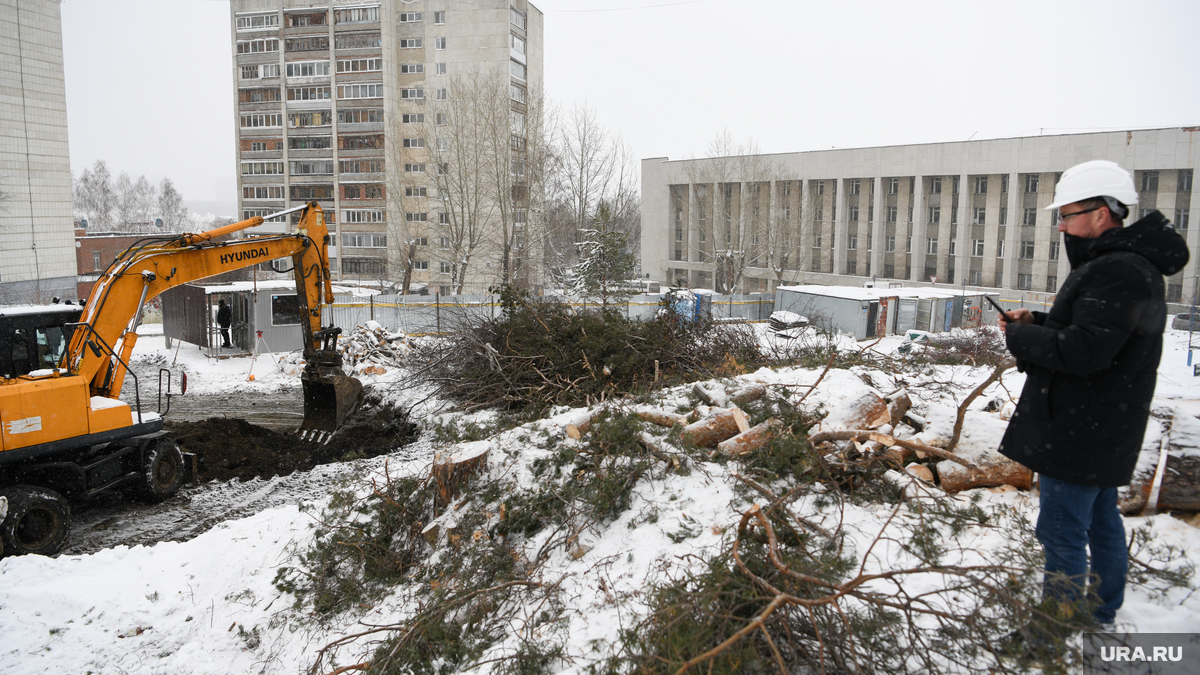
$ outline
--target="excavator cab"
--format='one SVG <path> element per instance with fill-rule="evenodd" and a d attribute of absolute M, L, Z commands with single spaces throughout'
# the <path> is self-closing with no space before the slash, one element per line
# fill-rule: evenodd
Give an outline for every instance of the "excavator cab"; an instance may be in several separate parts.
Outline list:
<path fill-rule="evenodd" d="M 71 336 L 70 324 L 78 321 L 82 310 L 82 306 L 61 304 L 41 306 L 11 307 L 0 309 L 0 376 L 10 379 L 38 371 L 58 368 Z"/>

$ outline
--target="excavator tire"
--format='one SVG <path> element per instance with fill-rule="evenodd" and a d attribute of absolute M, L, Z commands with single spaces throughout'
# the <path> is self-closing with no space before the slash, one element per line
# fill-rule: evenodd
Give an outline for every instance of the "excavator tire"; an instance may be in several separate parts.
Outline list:
<path fill-rule="evenodd" d="M 175 495 L 184 481 L 185 468 L 183 454 L 178 445 L 165 438 L 160 438 L 147 448 L 144 457 L 141 476 L 136 488 L 137 495 L 143 501 L 151 503 L 161 502 Z"/>
<path fill-rule="evenodd" d="M 8 555 L 38 554 L 51 555 L 58 553 L 66 543 L 70 527 L 70 505 L 62 495 L 51 489 L 26 485 L 17 485 L 0 490 L 0 494 L 8 499 L 8 513 L 0 527 L 0 536 L 3 540 L 3 552 Z"/>

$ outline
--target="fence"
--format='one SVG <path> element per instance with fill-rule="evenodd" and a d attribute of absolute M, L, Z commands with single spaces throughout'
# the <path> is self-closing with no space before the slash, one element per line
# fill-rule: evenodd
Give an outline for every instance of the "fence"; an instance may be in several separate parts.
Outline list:
<path fill-rule="evenodd" d="M 335 296 L 331 314 L 327 308 L 324 319 L 347 330 L 372 320 L 388 328 L 414 335 L 437 334 L 453 332 L 480 320 L 497 316 L 501 309 L 498 295 L 490 294 L 443 296 L 415 296 L 379 295 L 364 297 L 340 294 Z M 712 316 L 716 319 L 765 321 L 773 310 L 774 296 L 769 294 L 712 295 Z M 662 294 L 633 296 L 619 306 L 628 318 L 645 320 L 654 317 L 661 307 Z M 571 299 L 570 305 L 580 308 L 596 308 L 597 303 Z M 554 296 L 535 298 L 542 302 L 564 302 L 565 298 Z"/>

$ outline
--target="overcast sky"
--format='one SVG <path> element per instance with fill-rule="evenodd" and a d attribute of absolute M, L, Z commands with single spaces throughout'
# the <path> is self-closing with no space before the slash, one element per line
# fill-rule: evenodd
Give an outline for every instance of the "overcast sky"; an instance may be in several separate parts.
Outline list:
<path fill-rule="evenodd" d="M 624 136 L 637 158 L 703 156 L 713 137 L 727 129 L 740 144 L 753 140 L 764 153 L 1118 129 L 1200 125 L 1200 3 L 1195 0 L 945 2 L 746 0 L 543 0 L 534 3 L 545 13 L 545 77 L 548 94 L 561 108 L 590 104 L 603 124 Z M 215 201 L 231 215 L 236 203 L 235 124 L 228 1 L 224 0 L 64 0 L 61 6 L 72 170 L 76 173 L 104 158 L 115 175 L 121 171 L 156 181 L 168 175 L 189 201 Z"/>

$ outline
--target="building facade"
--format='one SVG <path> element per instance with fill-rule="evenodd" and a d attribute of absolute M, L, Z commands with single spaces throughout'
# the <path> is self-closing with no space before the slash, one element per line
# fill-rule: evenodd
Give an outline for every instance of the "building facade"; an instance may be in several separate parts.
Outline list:
<path fill-rule="evenodd" d="M 71 298 L 75 297 L 75 260 L 72 208 L 72 182 L 69 159 L 60 6 L 58 0 L 0 0 L 0 66 L 0 304 L 49 302 L 55 296 Z"/>
<path fill-rule="evenodd" d="M 501 266 L 492 262 L 497 247 L 503 248 L 490 225 L 463 235 L 463 222 L 494 218 L 493 211 L 463 213 L 448 184 L 453 156 L 469 134 L 458 132 L 451 113 L 456 95 L 465 96 L 466 83 L 481 79 L 503 94 L 505 166 L 519 167 L 525 142 L 520 137 L 528 92 L 540 90 L 542 75 L 542 14 L 526 0 L 383 0 L 374 3 L 300 0 L 232 0 L 231 17 L 239 172 L 239 207 L 243 218 L 267 214 L 312 200 L 319 201 L 336 236 L 330 250 L 335 279 L 397 281 L 407 275 L 415 287 L 423 285 L 442 292 L 483 290 L 494 281 Z M 518 198 L 507 202 L 505 232 L 528 208 Z M 269 223 L 258 229 L 280 231 L 287 225 Z"/>
<path fill-rule="evenodd" d="M 1126 224 L 1154 208 L 1164 213 L 1196 251 L 1197 233 L 1190 227 L 1190 214 L 1197 206 L 1193 178 L 1199 127 L 1062 135 L 693 160 L 644 159 L 642 163 L 643 208 L 642 261 L 644 271 L 670 284 L 742 292 L 768 291 L 782 284 L 861 284 L 874 278 L 1054 294 L 1070 270 L 1053 213 L 1043 209 L 1053 201 L 1055 183 L 1062 172 L 1080 161 L 1111 159 L 1133 173 L 1140 200 Z M 1169 302 L 1196 296 L 1199 256 L 1193 255 L 1187 269 L 1167 280 Z"/>

